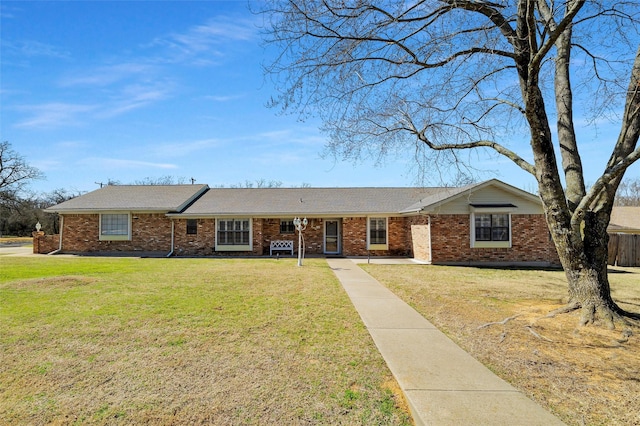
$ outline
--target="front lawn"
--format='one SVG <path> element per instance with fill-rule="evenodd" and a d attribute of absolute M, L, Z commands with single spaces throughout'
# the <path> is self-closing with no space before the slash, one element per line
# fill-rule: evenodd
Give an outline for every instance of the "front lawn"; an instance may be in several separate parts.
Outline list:
<path fill-rule="evenodd" d="M 477 359 L 532 398 L 556 414 L 569 425 L 640 425 L 640 329 L 635 327 L 631 336 L 621 330 L 608 330 L 593 326 L 578 327 L 579 313 L 561 315 L 554 318 L 544 318 L 551 311 L 564 305 L 567 299 L 567 283 L 563 271 L 525 270 L 408 265 L 363 265 L 364 269 L 392 290 Z M 613 298 L 626 310 L 640 313 L 640 268 L 612 268 L 609 275 Z"/>
<path fill-rule="evenodd" d="M 324 260 L 310 258 L 301 269 L 295 266 L 295 259 L 269 260 L 22 257 L 0 258 L 0 419 L 15 424 L 133 424 L 409 424 L 409 418 L 394 380 L 349 300 Z"/>

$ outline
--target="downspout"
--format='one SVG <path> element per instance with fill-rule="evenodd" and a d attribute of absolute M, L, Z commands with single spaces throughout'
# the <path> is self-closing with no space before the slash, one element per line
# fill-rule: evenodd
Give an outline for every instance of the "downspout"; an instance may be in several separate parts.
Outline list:
<path fill-rule="evenodd" d="M 175 223 L 173 219 L 171 219 L 171 248 L 170 252 L 166 255 L 167 258 L 172 256 L 174 252 L 174 237 Z"/>
<path fill-rule="evenodd" d="M 429 258 L 428 261 L 431 265 L 433 263 L 432 248 L 432 243 L 431 224 L 431 215 L 427 215 L 428 219 L 428 223 L 429 243 L 429 250 L 428 254 Z"/>
<path fill-rule="evenodd" d="M 64 216 L 60 214 L 60 223 L 59 242 L 59 248 L 49 253 L 46 254 L 48 255 L 52 255 L 56 254 L 62 250 L 63 231 L 64 225 Z"/>

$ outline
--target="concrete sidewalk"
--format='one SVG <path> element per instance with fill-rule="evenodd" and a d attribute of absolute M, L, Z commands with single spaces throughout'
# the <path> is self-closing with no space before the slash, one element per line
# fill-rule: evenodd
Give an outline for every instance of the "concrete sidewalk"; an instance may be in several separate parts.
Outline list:
<path fill-rule="evenodd" d="M 540 425 L 548 426 L 564 424 L 509 384 L 495 375 L 454 343 L 417 312 L 349 259 L 326 259 L 329 265 L 343 285 L 379 350 L 408 400 L 416 425 Z"/>

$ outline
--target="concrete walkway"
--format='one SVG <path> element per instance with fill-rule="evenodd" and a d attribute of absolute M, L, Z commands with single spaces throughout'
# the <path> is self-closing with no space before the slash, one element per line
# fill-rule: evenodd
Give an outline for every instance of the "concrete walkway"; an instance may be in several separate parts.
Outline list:
<path fill-rule="evenodd" d="M 417 312 L 349 259 L 326 259 L 329 265 L 343 285 L 379 350 L 408 400 L 416 425 L 540 425 L 548 426 L 564 424 L 509 384 L 495 375 L 454 343 Z"/>

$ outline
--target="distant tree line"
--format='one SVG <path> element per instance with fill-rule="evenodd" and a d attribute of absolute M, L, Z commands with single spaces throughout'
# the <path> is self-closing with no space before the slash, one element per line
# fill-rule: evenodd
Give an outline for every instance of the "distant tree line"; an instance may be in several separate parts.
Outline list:
<path fill-rule="evenodd" d="M 11 236 L 30 236 L 35 229 L 36 223 L 40 223 L 43 231 L 48 234 L 59 234 L 59 215 L 44 213 L 45 209 L 83 194 L 62 188 L 45 193 L 38 194 L 29 190 L 29 185 L 32 181 L 45 178 L 43 173 L 27 163 L 23 156 L 14 150 L 9 142 L 1 142 L 0 147 L 0 237 Z M 189 179 L 169 175 L 158 177 L 147 177 L 135 181 L 128 185 L 168 185 L 196 183 L 194 178 Z M 277 188 L 282 186 L 282 182 L 277 180 L 258 179 L 254 181 L 248 180 L 226 186 L 230 188 Z M 122 185 L 121 181 L 109 178 L 103 182 L 95 182 L 100 188 L 110 185 Z M 308 183 L 303 183 L 300 187 L 310 187 Z M 225 185 L 215 185 L 215 187 L 225 187 Z"/>

